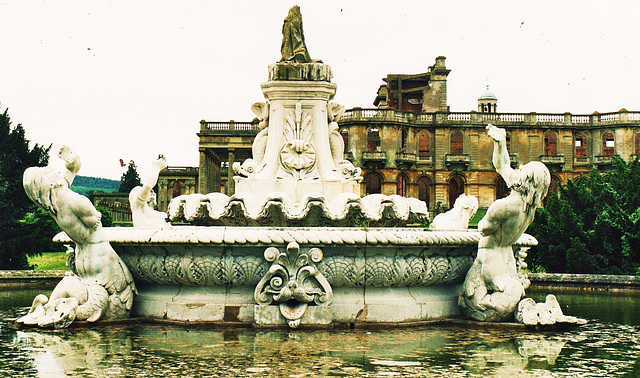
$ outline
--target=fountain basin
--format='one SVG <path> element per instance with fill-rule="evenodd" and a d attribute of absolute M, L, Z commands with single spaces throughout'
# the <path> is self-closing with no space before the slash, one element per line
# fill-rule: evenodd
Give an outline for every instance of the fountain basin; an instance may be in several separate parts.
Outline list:
<path fill-rule="evenodd" d="M 458 300 L 462 283 L 475 257 L 480 234 L 476 231 L 426 231 L 414 228 L 389 228 L 367 229 L 359 228 L 229 227 L 181 226 L 158 230 L 131 228 L 104 228 L 107 238 L 133 275 L 139 292 L 134 301 L 132 316 L 190 322 L 239 323 L 266 326 L 291 324 L 326 325 L 334 323 L 409 323 L 460 315 Z M 538 244 L 534 238 L 525 234 L 514 245 L 516 251 Z M 65 243 L 72 241 L 62 232 L 54 240 Z"/>

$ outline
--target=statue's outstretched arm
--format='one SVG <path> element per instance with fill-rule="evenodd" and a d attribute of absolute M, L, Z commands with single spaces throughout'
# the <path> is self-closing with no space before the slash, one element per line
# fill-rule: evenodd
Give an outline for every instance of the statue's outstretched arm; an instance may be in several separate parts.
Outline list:
<path fill-rule="evenodd" d="M 142 200 L 146 202 L 153 188 L 157 183 L 159 174 L 163 169 L 167 167 L 166 161 L 164 158 L 160 158 L 153 162 L 151 171 L 142 181 L 142 189 L 138 196 Z"/>
<path fill-rule="evenodd" d="M 491 124 L 488 124 L 486 128 L 487 129 L 487 133 L 494 141 L 494 146 L 492 160 L 493 164 L 497 171 L 505 181 L 509 188 L 514 181 L 515 170 L 510 166 L 510 156 L 506 144 L 506 131 Z"/>
<path fill-rule="evenodd" d="M 81 167 L 81 160 L 79 156 L 69 147 L 64 145 L 59 149 L 58 157 L 64 161 L 65 165 L 65 171 L 61 173 L 70 187 L 74 179 Z"/>

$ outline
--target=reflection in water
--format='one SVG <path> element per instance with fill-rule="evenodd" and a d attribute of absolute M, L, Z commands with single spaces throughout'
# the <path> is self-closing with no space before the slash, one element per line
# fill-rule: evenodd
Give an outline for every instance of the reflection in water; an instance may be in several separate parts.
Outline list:
<path fill-rule="evenodd" d="M 0 360 L 0 375 L 25 376 L 69 376 L 74 377 L 97 376 L 268 376 L 375 376 L 391 374 L 429 376 L 502 376 L 607 375 L 638 372 L 637 362 L 640 357 L 638 327 L 627 326 L 613 327 L 600 324 L 590 324 L 575 330 L 549 333 L 533 333 L 510 330 L 491 330 L 453 326 L 444 326 L 372 331 L 355 330 L 351 331 L 257 331 L 250 329 L 194 329 L 155 325 L 115 325 L 93 329 L 76 328 L 59 331 L 16 330 L 5 325 L 0 328 L 2 355 L 9 357 Z"/>
<path fill-rule="evenodd" d="M 502 376 L 606 376 L 619 375 L 640 376 L 640 324 L 626 325 L 604 321 L 592 321 L 587 325 L 566 331 L 540 332 L 509 329 L 470 328 L 456 325 L 376 330 L 341 330 L 327 331 L 228 329 L 208 329 L 155 325 L 125 324 L 49 331 L 14 328 L 10 321 L 0 321 L 0 376 L 29 377 L 88 377 L 130 376 L 134 377 L 273 376 L 301 377 L 310 376 L 379 376 L 394 375 L 463 377 Z M 23 308 L 0 308 L 0 319 L 14 318 L 27 310 Z"/>

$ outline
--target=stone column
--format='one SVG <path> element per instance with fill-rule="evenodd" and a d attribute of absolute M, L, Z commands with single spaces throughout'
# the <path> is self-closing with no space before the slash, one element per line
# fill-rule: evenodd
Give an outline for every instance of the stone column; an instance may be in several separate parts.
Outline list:
<path fill-rule="evenodd" d="M 201 193 L 207 193 L 210 191 L 209 182 L 209 168 L 208 162 L 206 157 L 206 153 L 204 150 L 200 150 L 199 162 L 198 183 L 198 188 Z"/>
<path fill-rule="evenodd" d="M 227 178 L 225 190 L 225 194 L 229 196 L 232 196 L 235 192 L 235 183 L 233 177 L 233 169 L 232 169 L 234 162 L 234 148 L 229 148 L 228 151 L 228 160 L 229 168 L 227 174 Z"/>

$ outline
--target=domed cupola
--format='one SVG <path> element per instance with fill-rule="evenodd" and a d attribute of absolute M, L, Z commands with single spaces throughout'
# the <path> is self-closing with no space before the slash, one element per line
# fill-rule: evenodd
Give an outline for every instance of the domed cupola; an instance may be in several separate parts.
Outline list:
<path fill-rule="evenodd" d="M 485 89 L 480 95 L 478 99 L 478 111 L 482 113 L 497 113 L 497 96 L 489 89 L 489 85 L 487 84 Z"/>

